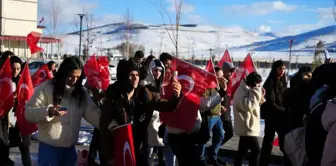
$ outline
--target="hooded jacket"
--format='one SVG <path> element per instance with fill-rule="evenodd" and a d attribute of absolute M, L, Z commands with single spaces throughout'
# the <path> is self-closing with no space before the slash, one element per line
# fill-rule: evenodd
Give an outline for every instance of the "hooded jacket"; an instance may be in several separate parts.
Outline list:
<path fill-rule="evenodd" d="M 154 60 L 150 62 L 147 72 L 147 75 L 145 79 L 141 81 L 141 84 L 146 85 L 147 83 L 149 89 L 153 92 L 160 93 L 161 95 L 162 88 L 161 88 L 165 72 L 165 68 L 163 64 L 160 60 Z M 156 146 L 154 147 L 160 146 L 164 146 L 163 139 L 158 137 L 158 133 L 160 125 L 162 124 L 159 117 L 159 113 L 158 111 L 154 111 L 149 123 L 148 130 L 148 144 L 151 146 Z M 160 69 L 162 74 L 161 75 L 159 79 L 155 79 L 153 72 L 153 68 L 154 69 L 156 68 Z"/>
<path fill-rule="evenodd" d="M 136 88 L 133 97 L 128 101 L 127 93 L 132 89 L 129 81 L 128 74 L 133 71 L 138 71 L 140 70 L 129 61 L 121 60 L 118 65 L 117 70 L 117 81 L 108 87 L 106 94 L 106 98 L 104 103 L 100 120 L 100 129 L 102 150 L 108 163 L 114 159 L 114 141 L 113 128 L 128 123 L 133 123 L 133 132 L 135 151 L 136 158 L 143 154 L 147 145 L 147 139 L 148 135 L 147 133 L 148 125 L 154 110 L 170 112 L 175 109 L 180 99 L 175 97 L 174 97 L 169 101 L 161 99 L 159 93 L 151 92 L 144 87 L 140 87 Z M 153 96 L 152 100 L 149 100 L 148 95 L 152 95 Z"/>

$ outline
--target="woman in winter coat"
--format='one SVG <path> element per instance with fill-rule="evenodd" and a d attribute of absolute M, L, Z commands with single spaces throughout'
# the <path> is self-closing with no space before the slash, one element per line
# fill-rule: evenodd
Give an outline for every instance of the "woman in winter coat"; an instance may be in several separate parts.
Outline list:
<path fill-rule="evenodd" d="M 238 155 L 235 161 L 235 166 L 240 166 L 243 164 L 244 158 L 249 149 L 251 152 L 249 163 L 250 166 L 258 166 L 259 164 L 260 146 L 258 140 L 260 133 L 260 106 L 265 100 L 264 98 L 265 92 L 260 85 L 262 81 L 262 77 L 258 74 L 256 72 L 252 72 L 247 76 L 246 81 L 242 81 L 234 96 L 233 100 L 234 120 L 234 133 L 240 137 L 238 148 Z"/>
<path fill-rule="evenodd" d="M 35 92 L 26 105 L 25 118 L 32 123 L 38 124 L 38 133 L 37 138 L 40 142 L 38 152 L 38 162 L 40 166 L 47 166 L 52 165 L 56 166 L 75 165 L 77 161 L 77 155 L 75 147 L 76 143 L 77 143 L 82 117 L 95 127 L 99 127 L 100 110 L 88 94 L 82 84 L 83 78 L 83 74 L 82 72 L 83 66 L 80 60 L 76 57 L 68 57 L 62 62 L 58 71 L 53 79 L 45 82 L 35 89 Z"/>
<path fill-rule="evenodd" d="M 15 112 L 17 104 L 16 96 L 16 92 L 15 91 L 19 81 L 21 72 L 23 67 L 22 64 L 22 60 L 18 57 L 14 55 L 13 54 L 10 58 L 10 62 L 12 70 L 12 79 L 14 94 L 15 99 L 13 108 L 9 111 L 7 115 L 0 121 L 7 126 L 2 128 L 2 133 L 5 137 L 3 138 L 8 138 L 8 140 L 2 140 L 5 142 L 7 141 L 5 153 L 2 153 L 0 157 L 1 161 L 5 161 L 5 164 L 10 164 L 10 163 L 14 164 L 14 162 L 9 159 L 9 148 L 12 147 L 19 147 L 21 153 L 21 157 L 23 165 L 26 166 L 30 166 L 31 164 L 30 149 L 29 151 L 30 141 L 30 135 L 25 136 L 21 136 L 16 121 Z M 6 163 L 6 159 L 4 158 L 7 158 L 7 163 Z"/>
<path fill-rule="evenodd" d="M 309 87 L 309 83 L 311 76 L 311 69 L 310 71 L 308 67 L 302 67 L 304 68 L 300 68 L 299 72 L 291 79 L 290 84 L 290 88 L 285 91 L 283 98 L 283 103 L 289 116 L 289 129 L 290 131 L 295 129 L 299 127 L 303 127 L 304 123 L 303 121 L 305 113 L 309 112 L 309 104 L 311 96 L 310 97 Z"/>
<path fill-rule="evenodd" d="M 47 64 L 49 71 L 53 77 L 55 76 L 56 72 L 56 65 L 55 61 L 49 61 Z"/>
<path fill-rule="evenodd" d="M 272 152 L 274 137 L 275 139 L 275 132 L 277 132 L 279 139 L 280 148 L 283 153 L 284 151 L 283 146 L 285 134 L 288 132 L 288 115 L 283 104 L 283 94 L 287 88 L 287 84 L 285 72 L 286 68 L 284 61 L 278 60 L 273 63 L 272 69 L 268 77 L 263 86 L 266 91 L 265 97 L 266 101 L 261 107 L 261 117 L 265 119 L 265 131 L 264 129 L 265 134 L 263 140 L 260 159 L 260 166 L 266 166 L 269 164 L 271 152 Z"/>
<path fill-rule="evenodd" d="M 163 139 L 158 137 L 160 136 L 158 134 L 159 126 L 162 124 L 159 117 L 159 113 L 158 111 L 154 111 L 152 117 L 151 117 L 148 129 L 148 134 L 149 156 L 149 164 L 152 165 L 154 160 L 154 156 L 153 153 L 155 147 L 157 151 L 159 158 L 159 166 L 164 165 L 163 152 L 163 147 L 165 146 L 163 142 Z M 154 92 L 159 93 L 161 94 L 162 88 L 162 84 L 164 76 L 165 71 L 165 67 L 164 66 L 160 60 L 154 60 L 149 63 L 149 65 L 147 71 L 147 75 L 145 79 L 140 82 L 140 84 L 147 84 L 150 91 Z"/>
<path fill-rule="evenodd" d="M 144 166 L 148 165 L 148 126 L 154 110 L 166 112 L 174 111 L 180 99 L 181 85 L 176 79 L 173 84 L 175 94 L 169 101 L 167 100 L 161 99 L 159 93 L 151 92 L 146 84 L 139 86 L 140 68 L 130 61 L 122 60 L 118 62 L 117 71 L 117 81 L 107 89 L 105 102 L 103 106 L 102 115 L 100 121 L 101 142 L 107 165 L 110 166 L 114 166 L 115 162 L 114 155 L 114 137 L 118 137 L 112 132 L 115 127 L 129 123 L 133 123 L 133 136 L 136 162 L 138 166 Z"/>

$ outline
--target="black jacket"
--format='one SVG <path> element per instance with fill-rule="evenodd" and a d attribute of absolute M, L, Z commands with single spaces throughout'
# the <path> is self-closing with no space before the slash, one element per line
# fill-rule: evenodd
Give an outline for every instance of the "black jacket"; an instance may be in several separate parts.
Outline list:
<path fill-rule="evenodd" d="M 278 80 L 275 78 L 268 78 L 265 82 L 263 86 L 264 90 L 265 88 L 266 93 L 265 97 L 266 101 L 261 107 L 261 117 L 262 119 L 269 118 L 273 118 L 277 119 L 285 115 L 286 111 L 283 105 L 283 94 L 287 88 L 286 82 Z"/>
<path fill-rule="evenodd" d="M 290 129 L 292 130 L 297 128 L 299 127 L 303 127 L 303 116 L 309 111 L 310 97 L 308 89 L 309 89 L 309 85 L 308 81 L 300 81 L 302 82 L 298 82 L 298 84 L 296 87 L 292 87 L 286 90 L 283 97 L 283 103 L 287 113 L 289 114 Z"/>
<path fill-rule="evenodd" d="M 157 93 L 153 93 L 153 98 L 150 102 L 147 98 L 147 93 L 145 88 L 139 87 L 136 91 L 132 99 L 128 101 L 126 94 L 121 93 L 119 89 L 124 85 L 117 81 L 108 88 L 106 94 L 107 95 L 104 103 L 100 120 L 101 141 L 103 152 L 107 161 L 113 160 L 113 145 L 114 147 L 113 137 L 108 129 L 111 122 L 115 120 L 119 126 L 128 123 L 133 123 L 133 131 L 134 143 L 136 156 L 138 159 L 145 147 L 147 148 L 146 144 L 146 140 L 148 135 L 147 130 L 153 111 L 155 110 L 163 112 L 169 112 L 175 110 L 176 107 L 180 99 L 174 97 L 169 101 L 160 98 L 160 95 Z"/>
<path fill-rule="evenodd" d="M 220 90 L 218 92 L 222 98 L 222 100 L 221 105 L 225 107 L 227 110 L 226 112 L 222 113 L 221 117 L 222 121 L 231 121 L 231 112 L 230 97 L 227 93 L 227 92 L 222 89 L 224 88 L 220 88 Z"/>

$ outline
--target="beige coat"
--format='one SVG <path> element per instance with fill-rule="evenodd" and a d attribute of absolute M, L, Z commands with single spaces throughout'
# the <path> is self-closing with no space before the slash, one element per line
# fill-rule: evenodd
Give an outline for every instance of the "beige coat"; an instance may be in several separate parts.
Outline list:
<path fill-rule="evenodd" d="M 68 88 L 65 95 L 60 104 L 60 106 L 67 107 L 67 112 L 64 116 L 56 117 L 48 117 L 48 109 L 53 103 L 53 86 L 50 81 L 46 81 L 36 88 L 35 92 L 31 98 L 27 103 L 25 113 L 25 117 L 29 122 L 38 124 L 38 134 L 37 138 L 42 142 L 52 146 L 59 147 L 69 147 L 73 146 L 77 143 L 81 122 L 82 117 L 95 127 L 98 128 L 99 126 L 100 110 L 92 100 L 87 93 L 86 96 L 86 103 L 78 107 L 77 102 L 71 98 L 71 93 L 74 88 Z"/>
<path fill-rule="evenodd" d="M 260 134 L 260 106 L 265 100 L 262 94 L 261 88 L 250 88 L 246 85 L 245 81 L 242 81 L 239 87 L 235 93 L 233 101 L 234 123 L 234 131 L 236 135 L 241 136 L 259 136 Z"/>

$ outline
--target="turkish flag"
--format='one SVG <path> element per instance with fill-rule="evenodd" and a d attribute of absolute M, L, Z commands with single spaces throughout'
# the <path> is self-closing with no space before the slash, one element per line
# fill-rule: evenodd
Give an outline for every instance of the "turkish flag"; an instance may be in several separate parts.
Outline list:
<path fill-rule="evenodd" d="M 136 160 L 135 156 L 134 145 L 132 129 L 132 124 L 125 124 L 114 129 L 113 132 L 115 137 L 114 138 L 114 147 L 115 161 L 115 165 L 118 166 L 136 166 Z"/>
<path fill-rule="evenodd" d="M 45 81 L 48 80 L 52 79 L 52 76 L 49 70 L 47 65 L 45 65 L 47 64 L 43 65 L 34 73 L 32 77 L 32 81 L 34 88 L 38 86 Z"/>
<path fill-rule="evenodd" d="M 214 66 L 211 58 L 210 57 L 209 61 L 208 61 L 205 69 L 207 72 L 215 74 Z"/>
<path fill-rule="evenodd" d="M 8 58 L 5 62 L 3 67 L 0 72 L 0 118 L 7 114 L 8 111 L 13 107 L 14 103 L 14 89 L 12 79 L 12 73 L 10 61 L 10 58 Z"/>
<path fill-rule="evenodd" d="M 31 54 L 34 54 L 41 51 L 43 52 L 44 50 L 36 45 L 38 44 L 38 43 L 42 35 L 41 33 L 36 32 L 32 32 L 28 34 L 26 40 L 31 52 Z"/>
<path fill-rule="evenodd" d="M 247 77 L 250 73 L 255 72 L 257 71 L 250 53 L 248 53 L 248 54 L 245 58 L 238 70 L 232 75 L 231 80 L 229 84 L 228 92 L 231 96 L 231 100 L 233 97 L 235 92 L 239 86 L 241 81 Z"/>
<path fill-rule="evenodd" d="M 17 104 L 15 112 L 15 114 L 17 118 L 17 122 L 21 135 L 28 135 L 36 131 L 37 129 L 37 124 L 35 124 L 31 123 L 26 120 L 24 115 L 25 111 L 25 108 L 26 104 L 33 94 L 34 93 L 34 89 L 30 74 L 29 68 L 28 65 L 29 63 L 27 62 L 23 69 L 17 88 L 16 93 L 17 91 Z"/>
<path fill-rule="evenodd" d="M 109 66 L 109 62 L 108 57 L 104 56 L 100 56 L 99 58 L 98 56 L 98 61 L 99 69 L 98 78 L 99 78 L 101 82 L 101 87 L 99 88 L 105 91 L 108 87 L 110 83 L 110 77 Z"/>
<path fill-rule="evenodd" d="M 224 62 L 228 62 L 232 63 L 232 59 L 231 58 L 228 50 L 226 49 L 221 59 L 218 63 L 218 66 L 221 67 L 222 67 L 222 66 Z"/>
<path fill-rule="evenodd" d="M 91 56 L 84 66 L 84 72 L 87 78 L 88 83 L 91 87 L 99 89 L 106 90 L 110 83 L 109 63 L 107 57 L 99 57 L 98 60 L 96 59 L 95 54 Z"/>
<path fill-rule="evenodd" d="M 193 130 L 196 120 L 198 112 L 200 105 L 200 96 L 202 96 L 206 89 L 213 88 L 217 88 L 217 79 L 215 75 L 177 58 L 173 58 L 172 68 L 168 70 L 168 73 L 172 71 L 169 70 L 175 70 L 178 74 L 177 78 L 182 86 L 182 92 L 184 96 L 181 100 L 179 104 L 174 112 L 164 113 L 160 113 L 160 119 L 163 124 L 189 132 Z M 173 93 L 171 84 L 168 84 L 163 87 L 165 93 L 161 98 L 167 99 L 171 99 Z M 165 80 L 172 80 L 172 78 L 165 78 Z M 166 75 L 172 76 L 172 74 L 168 74 Z"/>
<path fill-rule="evenodd" d="M 279 138 L 277 137 L 273 142 L 274 147 L 275 146 L 279 146 Z"/>

